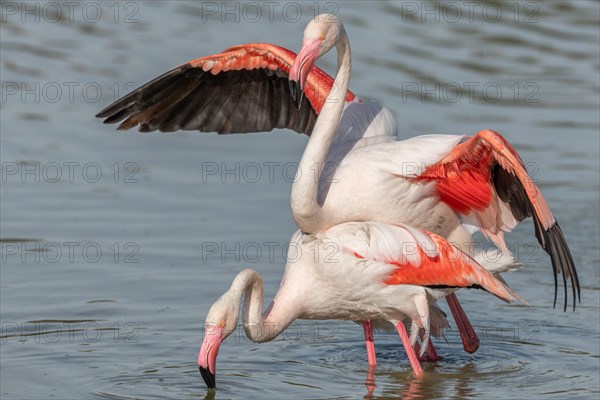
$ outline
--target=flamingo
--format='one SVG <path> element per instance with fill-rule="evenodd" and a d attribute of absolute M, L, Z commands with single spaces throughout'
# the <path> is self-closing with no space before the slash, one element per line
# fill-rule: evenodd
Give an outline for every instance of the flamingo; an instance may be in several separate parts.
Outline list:
<path fill-rule="evenodd" d="M 571 280 L 575 309 L 575 298 L 580 299 L 580 289 L 574 262 L 561 229 L 542 195 L 529 176 L 520 157 L 505 139 L 494 131 L 484 130 L 471 137 L 460 135 L 426 135 L 400 141 L 396 133 L 396 121 L 389 110 L 375 102 L 364 102 L 348 89 L 350 74 L 350 46 L 343 24 L 334 15 L 320 15 L 311 21 L 305 30 L 303 44 L 299 54 L 272 44 L 258 43 L 234 46 L 221 53 L 192 60 L 165 73 L 108 106 L 97 115 L 108 123 L 121 122 L 117 129 L 123 130 L 138 126 L 140 132 L 190 130 L 223 134 L 268 131 L 278 128 L 288 128 L 310 136 L 292 188 L 291 202 L 293 217 L 302 232 L 316 233 L 341 223 L 352 221 L 379 221 L 392 224 L 405 223 L 440 234 L 468 252 L 473 232 L 480 230 L 504 251 L 508 252 L 503 236 L 525 218 L 532 216 L 538 241 L 551 258 L 555 282 L 554 301 L 556 306 L 558 286 L 557 274 L 562 273 L 565 292 L 564 310 L 567 306 L 567 279 Z M 478 346 L 478 339 L 456 296 L 452 293 L 447 300 L 458 327 L 465 351 L 474 352 Z M 316 60 L 334 47 L 338 50 L 338 65 L 335 81 L 315 65 Z M 365 331 L 370 365 L 376 365 L 369 343 L 371 325 L 365 320 Z"/>
<path fill-rule="evenodd" d="M 428 346 L 430 334 L 439 335 L 442 327 L 447 326 L 445 314 L 436 307 L 435 301 L 460 288 L 476 288 L 485 290 L 505 301 L 523 300 L 503 282 L 470 257 L 436 234 L 403 225 L 390 225 L 377 222 L 347 222 L 315 234 L 307 234 L 297 231 L 291 238 L 287 263 L 278 292 L 263 313 L 263 281 L 258 273 L 250 269 L 245 269 L 237 275 L 230 287 L 210 308 L 205 321 L 205 332 L 198 357 L 198 368 L 208 388 L 215 389 L 216 360 L 220 345 L 236 328 L 241 307 L 245 333 L 250 340 L 259 343 L 272 341 L 297 319 L 318 320 L 333 319 L 360 322 L 366 320 L 395 327 L 400 337 L 415 375 L 421 376 L 423 371 L 414 348 L 417 333 L 422 332 L 422 354 Z M 408 333 L 405 322 L 417 328 Z"/>

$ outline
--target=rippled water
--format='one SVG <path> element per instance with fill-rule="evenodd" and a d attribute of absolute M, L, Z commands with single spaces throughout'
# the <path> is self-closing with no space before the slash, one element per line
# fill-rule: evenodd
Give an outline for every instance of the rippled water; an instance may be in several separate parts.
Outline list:
<path fill-rule="evenodd" d="M 402 398 L 597 397 L 599 392 L 600 353 L 599 196 L 599 3 L 593 1 L 553 2 L 453 2 L 454 7 L 433 2 L 264 3 L 261 15 L 240 3 L 237 23 L 234 3 L 166 2 L 2 2 L 1 49 L 2 264 L 0 274 L 2 398 L 124 398 L 203 397 L 207 394 L 194 362 L 202 336 L 202 321 L 209 307 L 241 268 L 250 266 L 264 275 L 266 298 L 274 295 L 284 266 L 284 248 L 295 228 L 289 209 L 290 178 L 289 163 L 300 159 L 307 138 L 289 132 L 221 137 L 188 133 L 139 135 L 133 132 L 117 133 L 92 116 L 118 96 L 179 63 L 247 41 L 269 41 L 297 50 L 304 26 L 315 10 L 337 12 L 346 24 L 353 50 L 352 91 L 381 101 L 395 113 L 403 136 L 425 133 L 474 133 L 486 127 L 500 131 L 520 152 L 556 214 L 569 241 L 582 282 L 582 302 L 574 313 L 552 308 L 553 281 L 548 257 L 536 246 L 529 220 L 509 236 L 509 246 L 525 264 L 522 271 L 505 276 L 511 286 L 534 306 L 506 305 L 473 290 L 458 294 L 482 341 L 478 353 L 465 354 L 455 331 L 448 331 L 447 340 L 435 342 L 444 361 L 424 366 L 428 374 L 423 381 L 414 381 L 398 338 L 381 332 L 375 336 L 380 366 L 372 378 L 368 374 L 361 328 L 351 323 L 297 322 L 277 341 L 257 346 L 236 333 L 221 347 L 216 398 Z M 336 66 L 333 54 L 319 63 L 331 73 Z M 259 177 L 247 166 L 258 164 Z"/>

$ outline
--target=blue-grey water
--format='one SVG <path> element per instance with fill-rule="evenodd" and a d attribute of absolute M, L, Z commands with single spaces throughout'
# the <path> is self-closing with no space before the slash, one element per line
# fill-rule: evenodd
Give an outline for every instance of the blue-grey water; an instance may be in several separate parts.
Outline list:
<path fill-rule="evenodd" d="M 275 294 L 285 263 L 285 246 L 295 229 L 289 206 L 291 179 L 308 138 L 288 131 L 246 135 L 117 133 L 93 116 L 123 93 L 182 62 L 244 42 L 272 42 L 297 51 L 305 24 L 315 12 L 335 11 L 346 24 L 353 51 L 352 91 L 382 102 L 396 114 L 403 137 L 428 133 L 475 133 L 485 127 L 499 131 L 518 149 L 562 226 L 578 266 L 582 300 L 575 312 L 552 309 L 553 283 L 549 258 L 538 247 L 528 220 L 507 237 L 509 246 L 524 264 L 522 270 L 505 276 L 510 285 L 533 306 L 508 305 L 480 292 L 464 291 L 458 294 L 482 341 L 478 353 L 465 354 L 455 329 L 436 342 L 442 361 L 425 365 L 426 379 L 415 382 L 397 336 L 378 332 L 375 337 L 380 366 L 375 373 L 375 386 L 367 385 L 367 366 L 361 327 L 347 322 L 297 322 L 273 343 L 253 344 L 237 333 L 224 343 L 219 354 L 216 399 L 282 398 L 597 398 L 600 392 L 600 244 L 599 211 L 600 3 L 594 1 L 500 2 L 322 2 L 318 3 L 138 1 L 107 2 L 1 1 L 1 180 L 0 395 L 3 399 L 158 398 L 193 398 L 207 395 L 195 363 L 207 309 L 243 267 L 252 267 L 264 276 L 266 298 Z M 335 55 L 329 55 L 318 63 L 330 73 L 335 71 Z"/>

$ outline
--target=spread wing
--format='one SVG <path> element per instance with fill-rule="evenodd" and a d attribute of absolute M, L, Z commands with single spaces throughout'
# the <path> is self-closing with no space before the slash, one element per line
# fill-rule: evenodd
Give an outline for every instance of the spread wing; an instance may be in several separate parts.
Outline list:
<path fill-rule="evenodd" d="M 334 79 L 315 66 L 308 75 L 303 102 L 299 110 L 294 106 L 289 90 L 288 73 L 297 54 L 284 48 L 270 44 L 259 43 L 241 45 L 230 48 L 221 53 L 192 60 L 161 75 L 113 103 L 96 115 L 100 118 L 105 118 L 104 122 L 109 124 L 121 122 L 117 129 L 124 130 L 139 126 L 139 132 L 190 130 L 223 134 L 271 131 L 276 128 L 287 128 L 310 135 L 317 117 L 332 87 Z M 354 101 L 354 94 L 347 91 L 346 101 Z"/>
<path fill-rule="evenodd" d="M 419 230 L 406 225 L 392 225 L 375 222 L 344 223 L 330 229 L 325 233 L 329 239 L 335 241 L 341 249 L 359 259 L 387 264 L 394 267 L 383 283 L 391 285 L 415 285 L 433 288 L 476 288 L 483 289 L 506 301 L 521 299 L 511 289 L 471 258 L 440 236 L 423 230 Z"/>
<path fill-rule="evenodd" d="M 510 231 L 519 222 L 528 217 L 533 216 L 536 237 L 542 248 L 550 255 L 553 268 L 555 284 L 554 304 L 556 304 L 558 283 L 557 274 L 562 273 L 565 293 L 564 310 L 567 306 L 567 280 L 570 279 L 574 298 L 580 298 L 580 288 L 574 262 L 562 231 L 541 193 L 528 174 L 521 158 L 508 142 L 499 134 L 490 130 L 484 130 L 455 147 L 452 152 L 438 162 L 427 167 L 418 179 L 437 182 L 436 189 L 441 199 L 457 212 L 474 218 L 483 231 L 502 247 L 507 248 L 501 235 L 505 231 Z"/>

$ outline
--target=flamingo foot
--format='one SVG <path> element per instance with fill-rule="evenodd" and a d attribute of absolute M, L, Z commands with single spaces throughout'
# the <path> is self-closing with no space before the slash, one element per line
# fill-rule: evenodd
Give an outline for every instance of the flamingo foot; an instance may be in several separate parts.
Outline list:
<path fill-rule="evenodd" d="M 410 340 L 403 322 L 399 322 L 396 326 L 396 328 L 399 334 L 403 344 L 411 365 L 414 372 L 417 377 L 421 377 L 424 373 L 416 353 L 410 342 Z"/>
<path fill-rule="evenodd" d="M 467 316 L 454 293 L 451 293 L 446 299 L 459 331 L 464 350 L 469 353 L 475 353 L 479 347 L 479 340 Z"/>
<path fill-rule="evenodd" d="M 368 320 L 363 322 L 363 326 L 365 338 L 366 349 L 367 351 L 368 363 L 370 367 L 376 367 L 377 365 L 376 355 L 373 337 L 372 324 L 370 320 Z"/>

